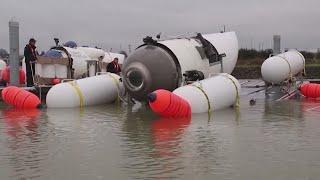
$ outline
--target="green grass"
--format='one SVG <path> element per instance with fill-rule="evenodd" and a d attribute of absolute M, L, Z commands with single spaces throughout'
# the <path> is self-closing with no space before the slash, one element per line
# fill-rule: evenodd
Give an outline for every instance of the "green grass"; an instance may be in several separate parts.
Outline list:
<path fill-rule="evenodd" d="M 306 64 L 306 67 L 320 67 L 320 64 Z"/>
<path fill-rule="evenodd" d="M 239 64 L 241 65 L 237 64 L 236 67 L 239 68 L 260 68 L 261 66 L 262 65 L 252 64 L 253 65 L 247 64 Z M 320 67 L 320 64 L 306 64 L 306 67 Z"/>

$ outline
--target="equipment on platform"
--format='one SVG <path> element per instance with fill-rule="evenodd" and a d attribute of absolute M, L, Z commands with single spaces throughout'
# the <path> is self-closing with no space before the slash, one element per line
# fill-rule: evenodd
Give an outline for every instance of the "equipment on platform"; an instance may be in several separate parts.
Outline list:
<path fill-rule="evenodd" d="M 197 34 L 196 36 L 188 38 L 178 38 L 158 41 L 149 37 L 143 38 L 144 44 L 138 47 L 126 60 L 123 66 L 123 74 L 124 84 L 130 96 L 137 100 L 147 100 L 147 94 L 161 88 L 171 91 L 185 84 L 185 78 L 191 78 L 187 75 L 189 71 L 197 72 L 201 72 L 201 77 L 203 73 L 204 78 L 208 78 L 210 74 L 223 72 L 227 73 L 231 73 L 236 65 L 238 54 L 238 41 L 235 32 L 225 32 L 227 33 L 207 34 Z M 192 80 L 195 76 L 191 76 Z M 188 76 L 183 76 L 184 74 Z"/>
<path fill-rule="evenodd" d="M 204 75 L 203 72 L 195 70 L 191 70 L 193 71 L 187 71 L 183 74 L 185 82 L 185 84 L 189 84 L 191 82 L 199 81 L 204 79 Z"/>
<path fill-rule="evenodd" d="M 305 59 L 303 55 L 299 52 L 295 50 L 290 50 L 290 51 L 280 54 L 271 57 L 265 60 L 261 67 L 261 69 L 262 79 L 268 83 L 277 84 L 281 83 L 284 81 L 288 80 L 292 80 L 292 78 L 296 76 L 300 73 L 304 73 L 305 65 Z"/>
<path fill-rule="evenodd" d="M 121 81 L 119 80 L 121 79 L 118 75 L 110 73 L 106 73 L 108 74 L 104 74 L 86 78 L 68 82 L 64 82 L 56 85 L 51 88 L 48 93 L 46 99 L 48 108 L 63 108 L 80 107 L 98 105 L 110 103 L 116 101 L 124 93 L 124 89 Z"/>

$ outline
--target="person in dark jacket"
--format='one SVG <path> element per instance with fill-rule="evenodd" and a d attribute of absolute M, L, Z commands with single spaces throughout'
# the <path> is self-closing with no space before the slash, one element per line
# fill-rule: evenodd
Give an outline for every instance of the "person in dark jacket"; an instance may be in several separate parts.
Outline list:
<path fill-rule="evenodd" d="M 36 46 L 35 47 L 36 41 L 36 40 L 32 38 L 29 40 L 29 44 L 27 44 L 24 50 L 25 61 L 26 67 L 27 85 L 28 87 L 32 87 L 34 86 L 33 77 L 35 74 L 35 63 L 37 59 Z"/>
<path fill-rule="evenodd" d="M 114 73 L 120 75 L 121 70 L 120 66 L 118 62 L 119 61 L 118 58 L 114 58 L 114 60 L 112 62 L 107 65 L 107 72 Z"/>

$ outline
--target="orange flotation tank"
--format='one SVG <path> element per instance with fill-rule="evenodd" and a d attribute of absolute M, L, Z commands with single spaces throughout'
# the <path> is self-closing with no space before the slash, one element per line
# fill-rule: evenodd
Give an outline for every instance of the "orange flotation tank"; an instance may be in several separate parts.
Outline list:
<path fill-rule="evenodd" d="M 301 94 L 305 96 L 305 97 L 312 98 L 319 98 L 320 96 L 320 84 L 310 83 L 306 84 L 304 84 L 300 86 L 300 90 Z"/>
<path fill-rule="evenodd" d="M 12 105 L 17 108 L 24 109 L 38 108 L 41 103 L 40 99 L 35 95 L 32 93 L 20 88 L 14 86 L 10 86 L 5 88 L 4 88 L 2 92 L 2 99 L 3 99 L 5 103 Z"/>
<path fill-rule="evenodd" d="M 8 84 L 10 81 L 10 69 L 7 65 L 1 72 L 1 74 L 2 80 L 6 81 Z M 26 80 L 26 76 L 24 70 L 23 71 L 20 67 L 19 72 L 19 83 L 21 84 L 25 84 Z"/>
<path fill-rule="evenodd" d="M 165 90 L 156 90 L 148 95 L 149 104 L 152 110 L 156 113 L 163 117 L 190 117 L 191 115 L 191 108 L 188 102 L 182 98 L 176 95 L 169 91 Z"/>

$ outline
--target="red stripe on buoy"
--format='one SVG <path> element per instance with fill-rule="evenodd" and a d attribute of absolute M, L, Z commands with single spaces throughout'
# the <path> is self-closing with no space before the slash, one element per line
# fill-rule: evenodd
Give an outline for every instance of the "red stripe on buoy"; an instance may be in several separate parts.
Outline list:
<path fill-rule="evenodd" d="M 320 84 L 310 83 L 306 84 L 304 84 L 300 86 L 300 90 L 301 94 L 305 96 L 305 97 L 312 98 L 319 98 L 320 96 Z"/>
<path fill-rule="evenodd" d="M 156 113 L 163 117 L 190 117 L 191 115 L 191 108 L 188 102 L 182 98 L 176 95 L 169 91 L 165 90 L 158 90 L 148 95 L 149 99 L 149 104 L 152 110 Z"/>
<path fill-rule="evenodd" d="M 18 87 L 11 86 L 4 89 L 3 90 L 2 97 L 5 103 L 9 104 L 21 109 L 26 109 L 37 108 L 39 104 L 41 104 L 40 98 L 30 92 L 27 91 L 23 89 L 18 88 Z"/>

